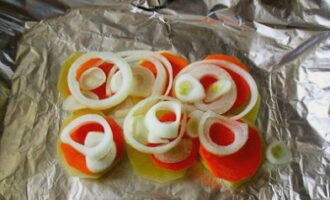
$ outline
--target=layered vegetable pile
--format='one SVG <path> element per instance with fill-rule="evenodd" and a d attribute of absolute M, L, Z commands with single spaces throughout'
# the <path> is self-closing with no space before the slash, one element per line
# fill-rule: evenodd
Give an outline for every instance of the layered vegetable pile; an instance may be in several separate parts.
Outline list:
<path fill-rule="evenodd" d="M 170 52 L 140 51 L 75 53 L 68 58 L 63 65 L 59 76 L 58 89 L 63 99 L 63 109 L 72 113 L 64 122 L 58 142 L 58 153 L 63 165 L 70 174 L 88 178 L 98 178 L 110 169 L 122 156 L 125 149 L 131 164 L 135 172 L 143 177 L 159 182 L 166 182 L 183 177 L 186 171 L 200 160 L 209 171 L 216 177 L 234 185 L 247 180 L 255 174 L 262 163 L 265 151 L 261 135 L 254 125 L 259 108 L 260 101 L 257 86 L 247 67 L 236 58 L 226 55 L 210 55 L 200 61 L 189 63 L 187 59 Z"/>

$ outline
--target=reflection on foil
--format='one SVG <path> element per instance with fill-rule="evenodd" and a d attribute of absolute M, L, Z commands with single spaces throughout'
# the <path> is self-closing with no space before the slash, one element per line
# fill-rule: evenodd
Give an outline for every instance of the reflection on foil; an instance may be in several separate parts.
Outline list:
<path fill-rule="evenodd" d="M 178 5 L 172 2 L 164 12 L 172 15 L 166 15 L 141 11 L 127 4 L 112 4 L 108 7 L 88 7 L 71 11 L 67 15 L 42 21 L 30 27 L 19 40 L 16 58 L 17 68 L 13 74 L 14 69 L 13 64 L 8 64 L 8 58 L 1 57 L 0 72 L 0 106 L 8 100 L 0 146 L 0 194 L 6 199 L 96 199 L 142 199 L 329 199 L 330 127 L 329 109 L 330 95 L 330 33 L 326 29 L 330 21 L 325 10 L 329 8 L 329 3 L 321 1 L 309 2 L 301 1 L 292 3 L 287 7 L 268 1 L 236 1 L 232 4 L 224 0 L 221 6 L 209 12 L 219 1 L 205 1 L 205 5 L 195 12 L 207 14 L 214 19 L 193 15 L 195 6 L 186 4 L 181 9 L 170 10 Z M 150 182 L 134 175 L 126 159 L 122 160 L 110 173 L 100 180 L 83 180 L 66 176 L 59 165 L 56 157 L 55 146 L 62 120 L 68 114 L 61 111 L 61 103 L 56 87 L 57 76 L 60 65 L 74 51 L 118 51 L 128 49 L 137 49 L 170 50 L 183 55 L 193 62 L 211 53 L 222 53 L 236 56 L 249 66 L 252 74 L 258 85 L 262 101 L 260 113 L 257 121 L 267 143 L 279 139 L 286 141 L 293 154 L 293 162 L 287 165 L 275 166 L 265 163 L 258 175 L 243 187 L 233 191 L 228 190 L 207 174 L 201 166 L 194 166 L 184 179 L 165 185 Z M 299 6 L 307 9 L 299 13 Z M 293 12 L 281 12 L 286 9 Z"/>

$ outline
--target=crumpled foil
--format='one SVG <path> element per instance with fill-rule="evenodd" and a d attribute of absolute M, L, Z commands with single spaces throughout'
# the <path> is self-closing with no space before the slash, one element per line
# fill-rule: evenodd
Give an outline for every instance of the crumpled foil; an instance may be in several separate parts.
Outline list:
<path fill-rule="evenodd" d="M 184 6 L 174 3 L 159 12 L 146 12 L 127 4 L 117 4 L 107 3 L 108 7 L 88 7 L 70 11 L 64 16 L 51 18 L 28 26 L 18 43 L 15 62 L 13 58 L 14 52 L 5 50 L 0 51 L 0 117 L 5 116 L 2 135 L 0 125 L 0 199 L 109 199 L 114 200 L 133 199 L 211 199 L 330 199 L 330 50 L 330 31 L 329 2 L 325 1 L 270 1 L 266 0 L 244 1 L 199 1 L 201 7 L 179 0 Z M 59 165 L 56 155 L 56 141 L 59 134 L 61 123 L 67 114 L 61 109 L 61 100 L 56 88 L 57 78 L 60 66 L 71 53 L 77 51 L 118 51 L 130 49 L 169 50 L 185 56 L 191 61 L 199 60 L 209 54 L 220 53 L 236 56 L 249 66 L 252 74 L 258 85 L 262 103 L 257 123 L 267 144 L 275 140 L 285 140 L 293 154 L 293 161 L 285 165 L 276 166 L 265 163 L 255 178 L 240 188 L 232 190 L 204 179 L 209 178 L 204 174 L 195 175 L 196 169 L 190 170 L 185 178 L 168 184 L 158 184 L 141 178 L 135 175 L 125 157 L 113 170 L 100 180 L 86 180 L 67 176 Z M 11 36 L 21 32 L 23 18 L 17 15 L 17 20 L 10 13 L 0 12 L 8 18 L 1 18 L 0 35 Z M 49 16 L 58 15 L 60 9 L 50 9 L 39 13 Z"/>

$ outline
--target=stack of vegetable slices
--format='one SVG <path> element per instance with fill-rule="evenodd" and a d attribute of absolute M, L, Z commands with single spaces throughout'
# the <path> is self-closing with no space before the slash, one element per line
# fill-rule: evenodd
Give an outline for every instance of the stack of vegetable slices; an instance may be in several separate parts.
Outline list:
<path fill-rule="evenodd" d="M 230 185 L 235 186 L 251 178 L 257 171 L 263 161 L 265 151 L 263 141 L 260 133 L 254 125 L 259 109 L 260 100 L 256 83 L 250 74 L 247 67 L 236 58 L 226 55 L 209 55 L 204 60 L 188 64 L 188 60 L 181 56 L 166 51 L 156 52 L 140 51 L 73 53 L 64 63 L 59 74 L 58 89 L 63 100 L 63 109 L 72 113 L 64 123 L 59 139 L 58 148 L 60 160 L 70 174 L 87 178 L 98 178 L 114 166 L 123 154 L 126 141 L 126 151 L 130 162 L 136 174 L 151 180 L 164 183 L 183 177 L 187 170 L 200 160 L 213 176 L 224 181 Z"/>

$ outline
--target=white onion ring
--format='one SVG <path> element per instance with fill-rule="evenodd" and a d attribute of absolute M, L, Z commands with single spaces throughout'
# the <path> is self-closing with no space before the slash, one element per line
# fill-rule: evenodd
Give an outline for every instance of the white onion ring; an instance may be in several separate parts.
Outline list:
<path fill-rule="evenodd" d="M 91 157 L 86 156 L 86 165 L 89 170 L 94 173 L 98 173 L 103 171 L 109 167 L 114 161 L 116 157 L 117 150 L 114 141 L 111 141 L 110 147 L 111 147 L 109 151 L 103 158 L 99 159 L 95 159 Z M 100 143 L 103 139 L 103 133 L 99 132 L 89 132 L 86 137 L 84 143 L 85 146 L 89 147 L 93 147 Z"/>
<path fill-rule="evenodd" d="M 272 142 L 267 148 L 266 152 L 266 156 L 267 160 L 273 164 L 282 164 L 290 162 L 292 159 L 292 155 L 290 151 L 286 145 L 283 141 L 274 141 L 276 142 Z M 276 148 L 278 149 L 275 149 Z M 279 151 L 281 152 L 278 152 Z"/>
<path fill-rule="evenodd" d="M 102 69 L 101 69 L 97 67 L 91 67 L 82 73 L 79 79 L 79 81 L 81 89 L 88 90 L 92 90 L 97 88 L 103 84 L 106 80 L 106 76 Z"/>
<path fill-rule="evenodd" d="M 197 107 L 197 108 L 204 111 L 211 110 L 212 110 L 220 114 L 227 112 L 233 105 L 234 104 L 237 97 L 237 91 L 235 83 L 232 79 L 229 73 L 223 69 L 218 67 L 218 66 L 211 64 L 206 64 L 202 63 L 198 65 L 194 63 L 193 63 L 179 72 L 179 73 L 176 77 L 175 81 L 175 85 L 177 80 L 181 75 L 186 74 L 188 74 L 199 80 L 205 76 L 209 75 L 214 77 L 218 79 L 219 80 L 226 80 L 231 81 L 232 85 L 232 89 L 217 100 L 210 103 L 205 103 L 202 101 L 193 104 Z"/>
<path fill-rule="evenodd" d="M 80 102 L 86 105 L 91 108 L 96 109 L 104 109 L 112 107 L 117 105 L 125 99 L 128 95 L 133 83 L 133 76 L 130 67 L 127 62 L 120 57 L 110 52 L 90 52 L 92 53 L 87 53 L 78 58 L 72 65 L 69 70 L 68 77 L 68 86 L 73 96 Z M 84 63 L 93 58 L 99 58 L 106 61 L 106 62 L 110 62 L 117 66 L 122 72 L 123 76 L 123 83 L 120 89 L 117 93 L 112 96 L 105 99 L 97 100 L 91 99 L 84 96 L 80 90 L 79 82 L 76 79 L 76 73 L 80 66 Z"/>
<path fill-rule="evenodd" d="M 198 66 L 206 64 L 212 64 L 217 65 L 222 68 L 231 70 L 239 75 L 246 81 L 249 86 L 249 88 L 251 93 L 250 100 L 248 104 L 242 112 L 236 115 L 230 117 L 230 118 L 235 120 L 239 119 L 243 117 L 253 108 L 257 101 L 258 95 L 258 89 L 254 79 L 253 78 L 249 73 L 242 69 L 240 67 L 233 63 L 221 60 L 203 60 L 205 61 L 201 61 L 193 63 L 189 65 L 190 67 L 194 66 Z"/>
<path fill-rule="evenodd" d="M 238 122 L 228 118 L 226 118 L 211 111 L 206 111 L 201 118 L 198 130 L 198 132 L 201 144 L 210 152 L 216 155 L 222 156 L 232 154 L 236 152 L 243 147 L 246 142 L 248 138 L 248 125 L 244 123 Z M 231 130 L 234 135 L 234 140 L 232 144 L 226 145 L 219 145 L 213 142 L 210 136 L 210 129 L 212 124 L 219 123 Z"/>
<path fill-rule="evenodd" d="M 198 102 L 204 99 L 205 97 L 205 92 L 203 87 L 201 83 L 194 77 L 188 74 L 182 74 L 177 78 L 174 86 L 175 90 L 175 96 L 180 100 L 184 102 L 191 103 Z M 187 86 L 192 88 L 186 88 L 188 93 L 189 94 L 182 94 L 181 90 L 183 86 L 181 85 L 184 84 L 188 84 Z"/>
<path fill-rule="evenodd" d="M 144 119 L 146 128 L 147 128 L 149 132 L 148 139 L 149 142 L 153 143 L 162 142 L 158 139 L 168 139 L 177 137 L 181 115 L 181 104 L 176 101 L 165 101 L 163 102 L 159 102 L 154 105 L 150 108 L 146 114 Z M 157 111 L 159 111 L 160 110 L 170 110 L 175 113 L 176 119 L 175 121 L 171 122 L 160 122 L 156 115 Z"/>
<path fill-rule="evenodd" d="M 145 114 L 144 110 L 151 107 L 153 104 L 160 100 L 178 101 L 175 99 L 170 97 L 162 96 L 152 96 L 150 97 L 145 99 L 136 104 L 127 115 L 124 122 L 124 134 L 126 142 L 134 148 L 138 150 L 139 151 L 146 153 L 163 153 L 169 150 L 177 145 L 180 141 L 184 134 L 186 127 L 185 129 L 186 123 L 186 115 L 183 111 L 182 116 L 182 117 L 180 129 L 178 136 L 173 140 L 163 145 L 152 147 L 147 146 L 141 143 L 134 138 L 134 133 L 133 126 L 135 116 L 140 116 Z"/>
<path fill-rule="evenodd" d="M 113 135 L 112 130 L 110 126 L 106 120 L 102 116 L 95 114 L 88 114 L 79 117 L 70 122 L 62 131 L 60 136 L 62 142 L 70 145 L 79 152 L 88 157 L 90 157 L 94 159 L 99 159 L 105 156 L 109 151 L 111 147 L 111 141 L 113 141 Z M 89 123 L 94 123 L 92 122 L 100 124 L 103 127 L 104 131 L 104 136 L 101 142 L 96 145 L 97 146 L 92 147 L 88 147 L 79 143 L 75 142 L 71 137 L 71 132 L 83 125 Z"/>
<path fill-rule="evenodd" d="M 156 82 L 155 83 L 154 90 L 152 94 L 153 95 L 163 95 L 161 94 L 167 95 L 170 93 L 172 86 L 173 75 L 173 71 L 171 63 L 163 56 L 158 52 L 140 51 L 127 51 L 123 52 L 118 53 L 123 56 L 127 56 L 124 59 L 129 63 L 138 61 L 143 60 L 145 60 L 153 63 L 157 70 Z M 164 88 L 163 88 L 166 83 L 166 77 L 168 80 L 168 84 L 166 89 L 164 92 Z M 165 67 L 167 71 L 167 74 L 164 69 Z"/>

